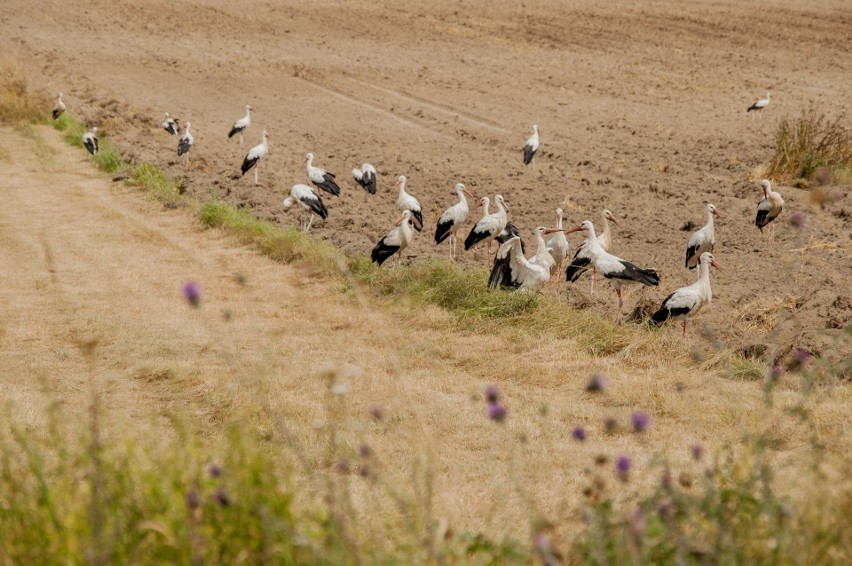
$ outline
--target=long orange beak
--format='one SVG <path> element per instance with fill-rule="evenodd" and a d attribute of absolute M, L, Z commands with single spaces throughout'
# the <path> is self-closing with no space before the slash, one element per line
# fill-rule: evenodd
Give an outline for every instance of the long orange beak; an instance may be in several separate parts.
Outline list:
<path fill-rule="evenodd" d="M 544 233 L 547 234 L 549 234 L 557 232 L 564 232 L 564 230 L 563 229 L 549 228 L 547 229 L 546 229 Z"/>
<path fill-rule="evenodd" d="M 719 211 L 717 210 L 719 209 L 714 209 L 713 212 L 713 214 L 721 218 L 723 217 Z"/>
<path fill-rule="evenodd" d="M 504 201 L 503 200 L 502 205 L 508 213 L 509 210 L 510 212 L 510 208 L 506 205 Z"/>
<path fill-rule="evenodd" d="M 464 190 L 463 188 L 463 193 L 472 198 L 476 198 L 472 193 L 465 188 Z"/>
<path fill-rule="evenodd" d="M 576 226 L 567 232 L 567 233 L 571 233 L 584 230 L 586 229 L 582 226 Z"/>
<path fill-rule="evenodd" d="M 620 226 L 620 224 L 617 219 L 613 216 L 610 216 L 609 219 L 610 220 L 617 225 Z"/>
<path fill-rule="evenodd" d="M 483 206 L 483 202 L 481 201 L 480 200 L 477 204 L 477 208 Z"/>
<path fill-rule="evenodd" d="M 397 226 L 398 226 L 402 223 L 405 218 L 405 215 L 402 215 L 397 221 L 395 224 Z"/>
<path fill-rule="evenodd" d="M 719 263 L 714 259 L 712 260 L 711 260 L 710 264 L 720 270 L 725 271 Z"/>

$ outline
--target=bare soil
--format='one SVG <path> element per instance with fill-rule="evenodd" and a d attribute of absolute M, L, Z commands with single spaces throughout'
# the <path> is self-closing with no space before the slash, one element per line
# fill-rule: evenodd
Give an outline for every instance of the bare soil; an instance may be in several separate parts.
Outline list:
<path fill-rule="evenodd" d="M 852 81 L 852 14 L 848 2 L 649 2 L 511 1 L 423 2 L 357 1 L 227 2 L 223 0 L 122 2 L 66 0 L 38 3 L 8 0 L 0 4 L 0 45 L 32 61 L 31 79 L 44 89 L 63 92 L 70 111 L 114 140 L 133 161 L 150 161 L 182 180 L 189 191 L 251 208 L 258 216 L 294 227 L 298 219 L 282 210 L 281 200 L 292 183 L 305 182 L 304 153 L 314 152 L 316 164 L 337 175 L 344 189 L 340 199 L 328 196 L 329 220 L 314 224 L 316 233 L 351 253 L 366 253 L 396 219 L 394 179 L 407 174 L 410 192 L 423 204 L 427 229 L 416 237 L 409 260 L 447 254 L 446 246 L 435 247 L 430 231 L 442 210 L 453 202 L 453 185 L 463 181 L 475 194 L 502 194 L 511 208 L 510 219 L 527 234 L 538 224 L 551 224 L 555 207 L 566 208 L 567 224 L 598 218 L 601 208 L 610 208 L 623 223 L 615 230 L 614 253 L 662 273 L 660 288 L 632 292 L 626 303 L 648 309 L 695 276 L 682 266 L 689 224 L 703 224 L 705 203 L 715 203 L 724 217 L 717 223 L 717 258 L 728 271 L 713 274 L 714 302 L 694 327 L 708 340 L 722 340 L 745 353 L 775 363 L 798 346 L 820 355 L 844 358 L 851 354 L 841 330 L 852 321 L 850 187 L 823 186 L 827 199 L 813 199 L 813 191 L 779 186 L 787 204 L 770 242 L 753 225 L 762 166 L 771 159 L 776 122 L 814 104 L 833 115 L 849 112 Z M 158 127 L 164 111 L 192 124 L 196 140 L 189 171 L 176 159 L 176 141 Z M 262 127 L 270 131 L 272 150 L 261 170 L 261 187 L 238 175 L 246 148 L 259 141 Z M 609 292 L 590 297 L 586 279 L 568 289 L 566 299 L 614 315 L 614 298 Z M 379 192 L 371 198 L 352 181 L 349 171 L 367 160 L 379 170 Z M 542 128 L 542 149 L 533 172 L 521 165 L 521 148 L 534 122 Z M 247 102 L 256 108 L 244 148 L 225 136 Z M 773 103 L 756 117 L 745 108 L 771 90 Z M 788 221 L 796 211 L 806 214 L 804 228 L 794 228 Z M 460 255 L 464 264 L 481 265 L 481 252 Z"/>

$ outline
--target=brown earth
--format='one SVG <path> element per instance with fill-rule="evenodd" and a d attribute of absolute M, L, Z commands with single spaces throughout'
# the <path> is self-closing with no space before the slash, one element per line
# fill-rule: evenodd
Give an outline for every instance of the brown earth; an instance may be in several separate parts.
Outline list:
<path fill-rule="evenodd" d="M 705 203 L 714 202 L 725 217 L 717 223 L 717 257 L 728 271 L 714 274 L 714 306 L 699 318 L 706 336 L 720 338 L 747 353 L 776 361 L 795 346 L 840 358 L 851 354 L 840 330 L 852 320 L 849 187 L 826 187 L 831 198 L 820 207 L 812 205 L 809 192 L 781 185 L 787 207 L 777 223 L 775 244 L 762 237 L 753 224 L 762 166 L 772 157 L 774 130 L 781 116 L 796 116 L 812 103 L 834 115 L 850 110 L 849 90 L 852 85 L 852 14 L 848 2 L 621 2 L 507 1 L 429 2 L 330 1 L 310 2 L 64 1 L 32 3 L 9 0 L 0 5 L 0 45 L 32 61 L 31 79 L 47 91 L 63 91 L 70 111 L 117 142 L 130 159 L 149 161 L 182 178 L 189 191 L 251 207 L 258 216 L 294 226 L 297 219 L 281 210 L 280 201 L 291 184 L 305 181 L 303 155 L 312 150 L 319 166 L 339 175 L 343 196 L 326 198 L 331 218 L 315 232 L 351 253 L 366 253 L 396 218 L 393 181 L 399 173 L 409 176 L 409 189 L 423 204 L 428 229 L 413 242 L 410 260 L 448 253 L 434 246 L 430 230 L 441 211 L 453 201 L 452 186 L 461 180 L 476 194 L 504 194 L 513 220 L 527 234 L 535 225 L 552 223 L 553 209 L 562 205 L 571 225 L 610 207 L 623 222 L 614 237 L 614 253 L 662 272 L 661 288 L 634 292 L 627 301 L 653 305 L 695 276 L 682 266 L 688 223 L 703 224 Z M 272 148 L 258 188 L 237 173 L 244 150 L 224 136 L 247 102 L 256 108 L 247 144 L 257 143 L 261 127 L 270 131 Z M 196 141 L 189 172 L 175 159 L 176 141 L 158 128 L 164 111 L 193 123 Z M 370 198 L 352 182 L 348 171 L 367 160 L 380 170 L 379 193 Z M 611 315 L 614 298 L 607 292 L 591 298 L 585 281 L 568 290 L 568 299 Z M 533 172 L 522 166 L 520 148 L 534 122 L 542 126 L 542 148 Z M 774 94 L 771 106 L 756 118 L 744 109 L 769 89 Z M 795 211 L 806 213 L 805 227 L 797 230 L 787 222 Z M 460 261 L 474 266 L 480 253 L 463 253 Z"/>

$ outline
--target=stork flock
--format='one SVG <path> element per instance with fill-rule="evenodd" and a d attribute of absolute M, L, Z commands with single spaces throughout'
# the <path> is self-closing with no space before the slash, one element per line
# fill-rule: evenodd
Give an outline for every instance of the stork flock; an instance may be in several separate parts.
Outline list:
<path fill-rule="evenodd" d="M 660 277 L 655 269 L 640 267 L 609 252 L 613 242 L 610 223 L 619 224 L 614 214 L 606 208 L 601 213 L 602 232 L 598 233 L 590 220 L 584 220 L 568 231 L 563 227 L 564 211 L 560 208 L 555 209 L 555 227 L 538 226 L 532 232 L 535 242 L 535 252 L 528 258 L 519 230 L 508 220 L 510 209 L 499 193 L 493 200 L 495 211 L 491 211 L 492 200 L 486 195 L 477 199 L 477 208 L 482 207 L 482 216 L 472 227 L 464 241 L 465 252 L 484 242 L 486 267 L 490 269 L 489 288 L 510 288 L 527 291 L 540 291 L 548 283 L 552 289 L 554 280 L 559 294 L 564 266 L 566 282 L 574 283 L 588 270 L 592 270 L 591 293 L 594 294 L 598 274 L 610 281 L 618 299 L 617 320 L 623 315 L 622 287 L 636 283 L 647 286 L 659 286 Z M 705 225 L 691 235 L 687 243 L 685 267 L 691 270 L 698 268 L 698 280 L 691 285 L 677 289 L 665 298 L 660 307 L 651 317 L 651 322 L 659 326 L 670 319 L 683 319 L 683 336 L 686 337 L 686 321 L 711 302 L 710 267 L 723 269 L 713 254 L 716 241 L 714 217 L 722 217 L 715 204 L 707 204 Z M 398 266 L 404 251 L 424 225 L 423 210 L 419 201 L 406 190 L 407 176 L 399 175 L 395 187 L 398 191 L 397 205 L 401 214 L 392 228 L 376 243 L 371 253 L 371 260 L 379 265 L 394 257 Z M 457 258 L 457 235 L 470 213 L 467 197 L 476 198 L 463 183 L 457 183 L 453 190 L 459 200 L 447 208 L 438 218 L 434 239 L 436 245 L 448 240 L 451 259 Z M 298 183 L 292 186 L 282 206 L 287 210 L 297 203 L 302 211 L 299 228 L 308 233 L 316 215 L 324 220 L 328 218 L 328 210 L 319 195 L 309 185 Z M 762 231 L 782 212 L 784 201 L 780 194 L 773 190 L 769 180 L 762 180 L 763 198 L 758 204 L 755 225 Z M 339 196 L 342 190 L 334 174 L 314 165 L 314 155 L 308 152 L 304 159 L 308 181 L 317 188 L 333 196 Z M 177 152 L 188 167 L 190 151 L 194 143 L 189 121 L 184 124 L 182 136 L 179 120 L 166 112 L 161 127 L 171 136 L 179 136 Z M 254 183 L 259 184 L 260 162 L 269 154 L 268 131 L 262 130 L 260 143 L 250 148 L 240 166 L 242 176 L 254 168 Z M 372 164 L 365 163 L 351 171 L 354 181 L 370 195 L 376 195 L 378 188 L 378 172 Z M 538 125 L 533 125 L 533 131 L 522 148 L 524 165 L 533 169 L 541 144 Z M 239 136 L 239 146 L 244 144 L 244 134 L 251 124 L 251 105 L 245 105 L 245 115 L 235 121 L 226 137 Z M 97 128 L 93 128 L 82 136 L 83 146 L 94 156 L 98 151 Z M 587 236 L 576 249 L 571 261 L 565 265 L 571 250 L 567 234 L 582 232 Z M 770 103 L 770 93 L 747 108 L 747 112 L 764 110 Z M 59 92 L 52 114 L 55 120 L 65 112 L 66 106 Z M 492 259 L 492 241 L 499 245 Z"/>

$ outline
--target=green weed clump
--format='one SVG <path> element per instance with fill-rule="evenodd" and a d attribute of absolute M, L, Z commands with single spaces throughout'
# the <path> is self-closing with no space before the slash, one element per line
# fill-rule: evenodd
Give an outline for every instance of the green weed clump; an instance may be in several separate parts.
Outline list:
<path fill-rule="evenodd" d="M 175 180 L 169 177 L 160 168 L 148 163 L 139 163 L 133 170 L 131 174 L 132 181 L 153 195 L 157 200 L 164 201 L 173 201 L 178 197 L 180 193 L 178 185 Z"/>
<path fill-rule="evenodd" d="M 220 201 L 210 201 L 200 206 L 196 212 L 198 217 L 205 226 L 225 229 L 246 243 L 256 245 L 261 252 L 274 260 L 285 263 L 300 261 L 322 272 L 329 274 L 339 274 L 345 263 L 343 254 L 330 243 L 294 230 L 285 230 L 270 222 L 257 219 L 249 212 Z"/>
<path fill-rule="evenodd" d="M 804 111 L 795 121 L 784 117 L 780 122 L 775 136 L 775 154 L 771 163 L 768 176 L 789 181 L 800 178 L 818 181 L 822 183 L 835 182 L 847 183 L 852 182 L 852 128 L 848 124 L 844 115 L 831 119 L 821 112 L 812 107 Z"/>

